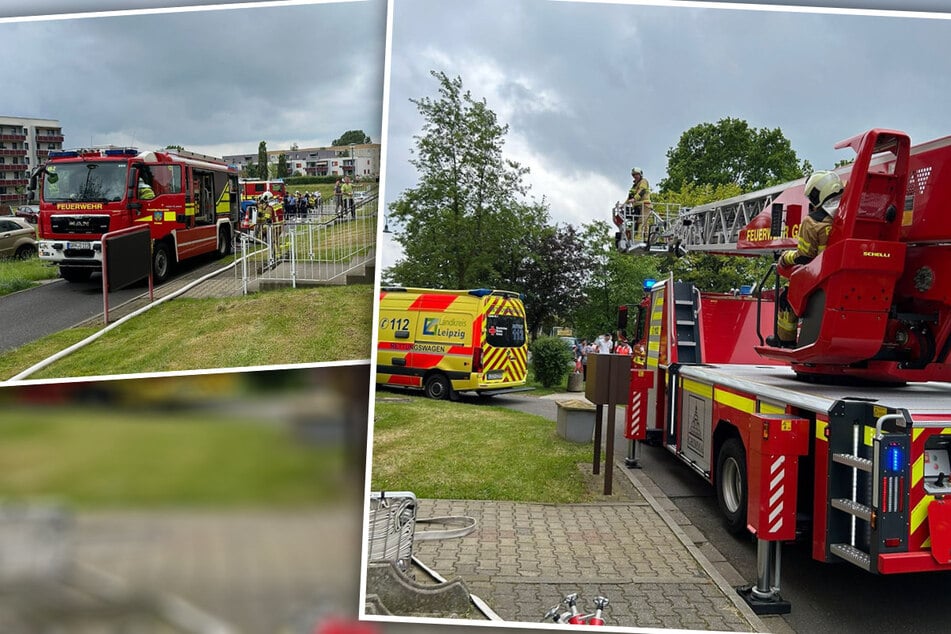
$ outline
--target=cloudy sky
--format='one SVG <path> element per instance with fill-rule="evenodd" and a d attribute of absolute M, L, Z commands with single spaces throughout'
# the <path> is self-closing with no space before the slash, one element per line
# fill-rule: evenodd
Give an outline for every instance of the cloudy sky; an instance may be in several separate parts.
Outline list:
<path fill-rule="evenodd" d="M 362 128 L 375 140 L 385 139 L 385 201 L 390 202 L 418 179 L 407 159 L 423 123 L 410 99 L 437 94 L 430 69 L 460 77 L 476 98 L 483 98 L 510 128 L 504 153 L 531 169 L 532 196 L 546 196 L 554 220 L 576 224 L 607 218 L 610 207 L 626 193 L 631 166 L 641 166 L 655 186 L 666 174 L 666 152 L 690 126 L 727 117 L 743 118 L 754 127 L 781 128 L 800 157 L 821 169 L 846 156 L 831 149 L 836 141 L 874 126 L 901 128 L 919 142 L 951 133 L 943 121 L 951 85 L 951 8 L 945 0 L 785 0 L 751 9 L 723 2 L 559 2 L 551 0 L 369 0 L 362 2 L 143 0 L 0 0 L 0 37 L 7 55 L 5 88 L 0 94 L 0 114 L 59 118 L 69 145 L 134 142 L 142 147 L 176 144 L 215 155 L 254 151 L 262 138 L 271 147 L 325 145 L 347 129 Z M 185 11 L 75 19 L 28 18 L 13 22 L 8 17 L 172 6 Z M 386 12 L 393 7 L 387 134 L 380 128 Z M 384 267 L 400 255 L 387 238 L 382 249 Z M 846 12 L 830 13 L 780 5 L 847 7 Z M 946 13 L 898 14 L 896 9 Z"/>
<path fill-rule="evenodd" d="M 261 139 L 273 150 L 298 143 L 301 147 L 327 145 L 348 129 L 362 129 L 377 143 L 381 138 L 386 0 L 369 0 L 361 2 L 246 3 L 225 9 L 211 6 L 182 11 L 63 19 L 31 19 L 0 22 L 0 40 L 4 53 L 4 90 L 0 91 L 0 115 L 59 119 L 67 147 L 110 144 L 155 148 L 175 144 L 206 154 L 255 153 Z M 73 10 L 142 6 L 131 1 L 69 3 Z M 0 15 L 18 15 L 12 7 L 0 5 Z"/>
<path fill-rule="evenodd" d="M 691 126 L 728 117 L 744 119 L 753 127 L 780 128 L 801 158 L 821 170 L 848 156 L 832 149 L 835 142 L 876 126 L 908 131 L 915 143 L 951 134 L 946 112 L 951 92 L 951 22 L 948 14 L 923 17 L 790 11 L 788 7 L 759 7 L 772 10 L 728 9 L 717 3 L 668 3 L 664 5 L 516 0 L 471 0 L 464 4 L 427 0 L 396 0 L 393 4 L 385 184 L 388 203 L 417 182 L 415 170 L 407 161 L 423 122 L 410 99 L 438 94 L 430 69 L 460 77 L 475 98 L 483 98 L 510 128 L 504 149 L 507 156 L 531 168 L 532 195 L 549 200 L 553 220 L 577 224 L 608 218 L 611 207 L 627 193 L 632 166 L 641 166 L 653 186 L 666 175 L 666 153 Z M 392 240 L 385 241 L 382 265 L 391 265 L 399 254 Z"/>

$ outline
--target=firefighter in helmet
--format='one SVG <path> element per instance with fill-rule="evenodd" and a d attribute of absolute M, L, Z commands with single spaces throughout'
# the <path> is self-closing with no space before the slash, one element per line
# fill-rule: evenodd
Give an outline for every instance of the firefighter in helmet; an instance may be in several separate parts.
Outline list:
<path fill-rule="evenodd" d="M 809 212 L 802 222 L 799 231 L 797 248 L 783 252 L 779 257 L 778 264 L 781 273 L 787 278 L 792 271 L 792 267 L 807 264 L 825 249 L 828 241 L 833 219 L 838 208 L 844 188 L 842 181 L 836 173 L 829 171 L 820 171 L 813 173 L 807 180 L 803 192 L 809 201 Z M 788 301 L 786 288 L 780 295 L 778 308 L 776 337 L 767 337 L 766 344 L 773 347 L 795 348 L 796 343 L 798 319 Z"/>
<path fill-rule="evenodd" d="M 628 229 L 628 250 L 635 248 L 646 248 L 649 235 L 648 225 L 651 205 L 649 183 L 643 176 L 643 170 L 639 167 L 634 167 L 631 171 L 633 182 L 624 205 L 629 205 L 632 210 L 635 224 L 635 236 L 630 235 L 630 229 Z M 636 244 L 630 244 L 635 237 Z"/>
<path fill-rule="evenodd" d="M 155 193 L 151 186 L 140 176 L 137 185 L 137 194 L 139 199 L 144 200 L 150 200 L 155 198 Z"/>

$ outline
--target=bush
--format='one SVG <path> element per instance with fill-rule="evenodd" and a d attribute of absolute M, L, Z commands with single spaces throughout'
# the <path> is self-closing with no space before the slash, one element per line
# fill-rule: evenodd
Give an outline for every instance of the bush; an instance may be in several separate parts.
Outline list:
<path fill-rule="evenodd" d="M 563 340 L 557 337 L 544 336 L 535 339 L 531 345 L 532 363 L 536 379 L 545 387 L 552 387 L 562 383 L 568 374 L 572 360 L 572 353 Z"/>

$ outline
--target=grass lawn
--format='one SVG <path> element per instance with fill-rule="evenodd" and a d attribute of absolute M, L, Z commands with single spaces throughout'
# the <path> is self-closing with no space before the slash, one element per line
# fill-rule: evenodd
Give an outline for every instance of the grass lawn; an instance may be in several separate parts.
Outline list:
<path fill-rule="evenodd" d="M 253 421 L 236 421 L 203 413 L 152 413 L 138 408 L 129 413 L 98 408 L 29 408 L 4 407 L 0 429 L 0 497 L 9 500 L 52 499 L 85 508 L 137 507 L 269 507 L 294 508 L 326 502 L 328 494 L 339 496 L 330 482 L 344 472 L 344 453 L 340 448 L 307 446 L 294 441 L 285 427 Z"/>
<path fill-rule="evenodd" d="M 22 260 L 16 259 L 0 259 L 0 296 L 35 286 L 39 280 L 56 279 L 58 275 L 58 268 L 45 262 L 34 256 L 34 257 Z"/>
<path fill-rule="evenodd" d="M 591 500 L 578 464 L 591 461 L 592 445 L 570 443 L 556 436 L 554 421 L 496 406 L 431 400 L 424 397 L 378 392 L 374 425 L 371 488 L 375 490 L 408 490 L 423 498 L 525 501 L 547 503 L 569 503 Z"/>
<path fill-rule="evenodd" d="M 373 291 L 370 285 L 340 286 L 278 290 L 236 298 L 212 299 L 177 299 L 166 303 L 120 326 L 84 348 L 31 375 L 30 379 L 103 375 L 368 359 L 370 355 Z M 29 367 L 97 331 L 99 327 L 69 329 L 0 355 L 0 378 L 8 379 Z"/>

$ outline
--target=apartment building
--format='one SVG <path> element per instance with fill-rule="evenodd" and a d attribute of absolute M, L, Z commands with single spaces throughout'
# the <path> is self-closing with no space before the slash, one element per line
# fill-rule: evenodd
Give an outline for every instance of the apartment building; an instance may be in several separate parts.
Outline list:
<path fill-rule="evenodd" d="M 15 203 L 25 201 L 30 170 L 47 159 L 50 150 L 62 150 L 64 138 L 59 120 L 22 117 L 0 116 L 0 203 Z"/>
<path fill-rule="evenodd" d="M 275 150 L 267 151 L 269 165 L 277 165 L 281 154 L 286 155 L 290 175 L 325 176 L 349 176 L 358 180 L 375 180 L 379 178 L 380 166 L 381 145 L 372 143 L 337 146 Z M 237 170 L 242 170 L 249 165 L 257 163 L 257 152 L 247 154 L 223 156 L 225 161 L 236 166 Z"/>

